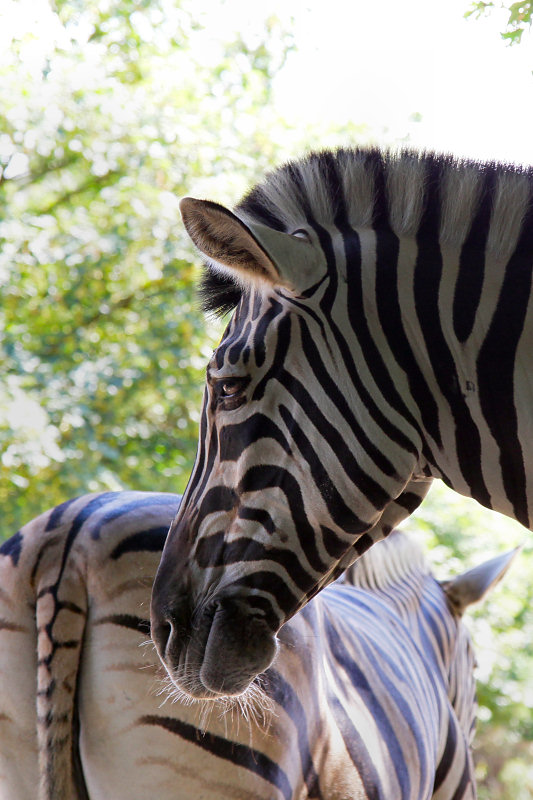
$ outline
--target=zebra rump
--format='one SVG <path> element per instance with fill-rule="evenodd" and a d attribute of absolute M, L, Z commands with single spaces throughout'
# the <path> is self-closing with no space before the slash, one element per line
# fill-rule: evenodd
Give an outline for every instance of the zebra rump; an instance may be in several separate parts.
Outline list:
<path fill-rule="evenodd" d="M 179 496 L 150 493 L 125 492 L 91 495 L 71 500 L 33 520 L 0 548 L 0 799 L 8 800 L 164 800 L 218 800 L 225 798 L 260 800 L 419 799 L 457 800 L 476 797 L 470 748 L 475 712 L 473 657 L 469 636 L 461 618 L 462 611 L 499 580 L 513 556 L 509 553 L 442 586 L 434 579 L 418 547 L 402 533 L 395 532 L 351 567 L 343 580 L 328 587 L 280 630 L 276 660 L 243 697 L 195 703 L 175 692 L 148 640 L 151 588 L 167 529 L 179 506 Z"/>

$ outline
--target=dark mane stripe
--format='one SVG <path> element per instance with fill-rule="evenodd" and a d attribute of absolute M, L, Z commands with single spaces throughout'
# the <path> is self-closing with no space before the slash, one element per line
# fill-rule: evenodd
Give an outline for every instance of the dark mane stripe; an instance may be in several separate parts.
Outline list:
<path fill-rule="evenodd" d="M 242 296 L 242 288 L 235 283 L 231 278 L 213 269 L 206 263 L 204 269 L 202 279 L 198 291 L 202 309 L 207 314 L 212 314 L 216 316 L 223 316 L 235 309 L 239 303 Z"/>

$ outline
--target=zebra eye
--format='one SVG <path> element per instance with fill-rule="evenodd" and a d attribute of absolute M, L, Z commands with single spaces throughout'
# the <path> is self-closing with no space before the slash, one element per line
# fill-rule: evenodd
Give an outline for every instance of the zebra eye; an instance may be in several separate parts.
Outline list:
<path fill-rule="evenodd" d="M 250 376 L 242 376 L 235 377 L 221 378 L 215 381 L 214 390 L 217 403 L 222 405 L 225 409 L 230 410 L 245 402 L 245 390 L 250 381 Z"/>
<path fill-rule="evenodd" d="M 298 229 L 291 233 L 290 235 L 294 237 L 302 239 L 306 241 L 310 242 L 311 240 L 309 233 L 304 229 Z"/>
<path fill-rule="evenodd" d="M 243 390 L 247 382 L 242 378 L 228 378 L 225 380 L 219 381 L 218 388 L 219 397 L 223 398 L 226 397 L 233 397 Z"/>
<path fill-rule="evenodd" d="M 237 380 L 229 380 L 221 382 L 221 397 L 231 397 L 235 395 L 240 391 L 242 387 L 242 383 Z"/>

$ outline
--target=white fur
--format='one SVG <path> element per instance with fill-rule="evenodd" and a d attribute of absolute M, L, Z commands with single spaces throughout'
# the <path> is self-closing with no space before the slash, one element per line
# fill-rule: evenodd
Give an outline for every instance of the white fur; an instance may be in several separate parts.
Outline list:
<path fill-rule="evenodd" d="M 382 155 L 385 171 L 385 180 L 389 220 L 393 230 L 399 237 L 415 237 L 418 230 L 424 209 L 429 158 L 436 157 L 407 151 L 395 153 L 384 151 Z M 484 164 L 443 157 L 440 191 L 441 203 L 440 240 L 443 246 L 460 247 L 467 236 L 478 208 L 486 168 Z M 487 248 L 497 258 L 508 258 L 516 246 L 524 216 L 527 210 L 533 182 L 531 175 L 517 167 L 501 165 L 496 167 L 497 175 Z M 374 212 L 376 185 L 373 162 L 365 149 L 345 150 L 334 153 L 340 177 L 339 191 L 343 194 L 350 224 L 358 230 L 371 227 Z M 282 168 L 271 173 L 261 185 L 262 195 L 267 207 L 283 220 L 288 232 L 306 225 L 305 214 L 298 187 L 294 183 L 289 172 Z M 332 226 L 334 222 L 334 202 L 324 181 L 317 158 L 310 157 L 292 165 L 299 172 L 309 206 L 317 222 L 324 226 Z M 238 214 L 249 223 L 251 217 L 238 207 Z"/>
<path fill-rule="evenodd" d="M 516 246 L 522 223 L 530 200 L 531 188 L 531 178 L 525 174 L 514 172 L 502 172 L 498 177 L 488 241 L 488 249 L 501 259 L 509 259 Z"/>

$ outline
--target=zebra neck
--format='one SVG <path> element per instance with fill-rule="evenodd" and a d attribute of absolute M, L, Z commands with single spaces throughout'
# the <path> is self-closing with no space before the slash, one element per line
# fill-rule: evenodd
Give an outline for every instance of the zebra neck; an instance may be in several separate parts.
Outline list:
<path fill-rule="evenodd" d="M 415 237 L 399 238 L 389 230 L 359 233 L 361 243 L 360 276 L 364 290 L 364 320 L 354 325 L 362 359 L 365 351 L 364 337 L 371 337 L 388 373 L 388 387 L 380 374 L 379 360 L 367 360 L 382 393 L 419 434 L 430 473 L 463 494 L 477 499 L 481 504 L 511 516 L 530 528 L 527 478 L 527 456 L 521 444 L 532 434 L 529 419 L 533 390 L 529 377 L 532 367 L 533 315 L 530 308 L 533 250 L 519 241 L 512 256 L 506 261 L 494 252 L 465 244 L 444 246 L 425 229 Z M 397 396 L 391 394 L 390 385 L 394 386 Z M 359 280 L 356 269 L 351 279 Z"/>
<path fill-rule="evenodd" d="M 414 540 L 399 530 L 395 530 L 387 537 L 370 548 L 346 570 L 343 581 L 361 589 L 376 590 L 386 590 L 406 579 L 412 580 L 418 576 L 424 578 L 430 574 L 430 567 L 421 549 Z"/>

